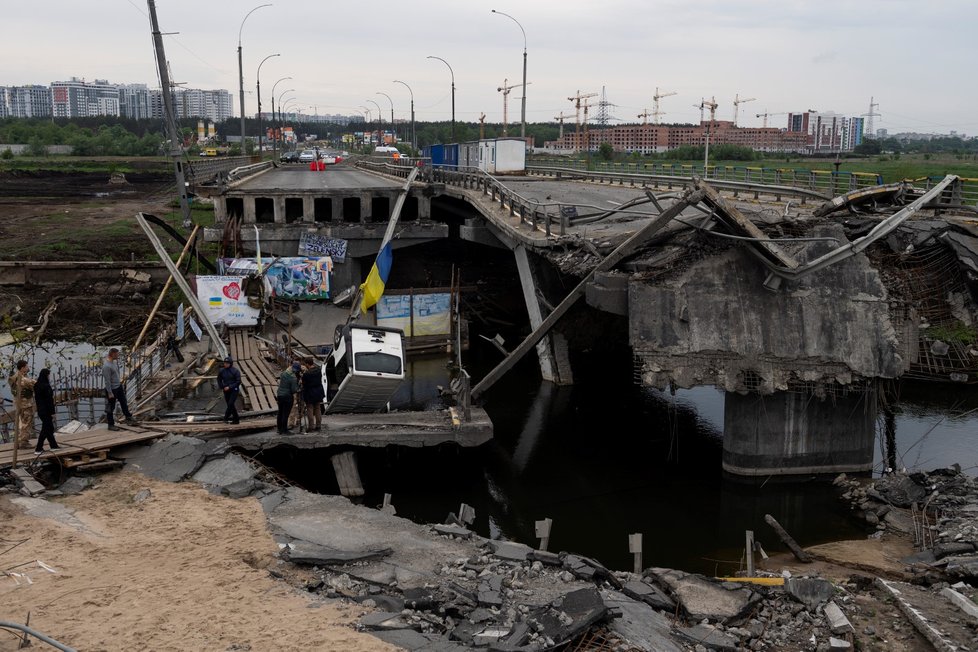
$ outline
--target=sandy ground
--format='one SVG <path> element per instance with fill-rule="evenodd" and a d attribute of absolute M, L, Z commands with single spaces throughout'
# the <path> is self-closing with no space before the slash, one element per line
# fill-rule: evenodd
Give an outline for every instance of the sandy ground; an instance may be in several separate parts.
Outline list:
<path fill-rule="evenodd" d="M 277 568 L 276 546 L 266 529 L 265 517 L 254 499 L 236 500 L 211 495 L 197 485 L 163 483 L 125 472 L 102 476 L 97 486 L 79 495 L 45 503 L 12 495 L 0 496 L 0 618 L 23 623 L 29 611 L 31 627 L 79 650 L 177 650 L 330 650 L 355 652 L 394 649 L 369 635 L 354 631 L 350 624 L 360 613 L 355 605 L 324 601 L 271 576 L 267 570 Z M 0 629 L 0 652 L 17 649 L 16 639 Z M 153 495 L 138 504 L 132 497 L 146 487 Z M 55 513 L 38 517 L 24 513 L 33 506 Z M 47 571 L 34 561 L 39 560 L 57 572 Z M 36 641 L 33 650 L 48 647 Z"/>

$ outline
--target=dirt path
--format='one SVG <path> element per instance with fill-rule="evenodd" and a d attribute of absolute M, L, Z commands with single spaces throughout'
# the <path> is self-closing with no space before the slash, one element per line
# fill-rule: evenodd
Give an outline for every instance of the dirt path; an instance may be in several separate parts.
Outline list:
<path fill-rule="evenodd" d="M 275 543 L 268 534 L 263 513 L 255 499 L 235 500 L 211 495 L 197 485 L 163 483 L 124 471 L 103 476 L 96 487 L 79 495 L 50 502 L 7 495 L 0 497 L 0 569 L 21 573 L 20 577 L 0 574 L 0 618 L 23 623 L 29 611 L 33 628 L 85 652 L 100 650 L 318 650 L 370 651 L 394 649 L 349 627 L 357 613 L 354 606 L 322 600 L 302 593 L 268 573 L 277 567 Z M 16 650 L 17 640 L 0 629 L 0 652 Z M 132 498 L 145 487 L 152 495 L 139 503 Z M 35 559 L 56 570 L 54 574 L 35 563 Z"/>

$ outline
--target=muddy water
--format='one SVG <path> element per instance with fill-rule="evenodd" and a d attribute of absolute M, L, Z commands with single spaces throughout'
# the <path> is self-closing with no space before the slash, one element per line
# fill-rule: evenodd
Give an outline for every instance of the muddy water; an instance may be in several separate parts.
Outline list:
<path fill-rule="evenodd" d="M 726 573 L 740 568 L 745 529 L 752 529 L 768 551 L 782 548 L 762 517 L 771 512 L 804 545 L 865 536 L 870 532 L 848 514 L 825 482 L 746 484 L 724 479 L 721 469 L 723 395 L 710 387 L 679 392 L 676 396 L 631 385 L 627 359 L 614 364 L 585 358 L 575 360 L 576 386 L 560 388 L 541 382 L 532 361 L 516 369 L 488 394 L 485 406 L 495 425 L 496 440 L 477 450 L 443 449 L 367 451 L 358 453 L 369 505 L 381 504 L 383 493 L 391 493 L 399 514 L 423 522 L 441 521 L 463 501 L 477 509 L 475 529 L 484 535 L 503 536 L 535 545 L 533 521 L 547 517 L 554 519 L 550 550 L 570 550 L 590 555 L 617 569 L 631 568 L 626 535 L 643 532 L 645 565 L 661 565 L 708 573 Z M 896 436 L 900 459 L 929 468 L 959 462 L 975 475 L 978 456 L 974 443 L 978 414 L 952 418 L 976 400 L 938 388 L 904 386 L 896 418 Z M 448 385 L 443 359 L 414 360 L 414 380 L 397 398 L 404 405 L 437 407 L 437 385 Z M 327 458 L 268 456 L 265 461 L 284 465 L 295 480 L 312 489 L 336 492 Z M 882 469 L 885 457 L 877 446 L 877 469 Z"/>

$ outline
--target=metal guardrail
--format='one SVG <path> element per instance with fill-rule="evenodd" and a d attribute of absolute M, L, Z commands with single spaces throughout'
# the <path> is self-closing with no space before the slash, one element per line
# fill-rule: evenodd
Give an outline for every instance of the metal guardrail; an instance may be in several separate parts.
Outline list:
<path fill-rule="evenodd" d="M 573 159 L 537 159 L 526 167 L 531 173 L 537 169 L 554 167 L 599 173 L 626 173 L 666 177 L 689 178 L 696 175 L 715 185 L 715 181 L 732 181 L 794 187 L 813 191 L 829 197 L 840 195 L 853 190 L 883 184 L 882 175 L 875 173 L 842 171 L 812 170 L 801 168 L 773 168 L 753 166 L 707 166 L 688 164 L 648 163 L 617 163 L 601 161 L 592 164 L 592 170 L 588 170 L 585 161 Z"/>
<path fill-rule="evenodd" d="M 453 169 L 442 167 L 421 166 L 417 180 L 429 183 L 441 183 L 458 187 L 480 191 L 494 202 L 499 202 L 501 208 L 508 208 L 510 215 L 519 217 L 521 222 L 530 225 L 535 229 L 542 228 L 548 237 L 556 233 L 561 236 L 566 235 L 567 228 L 571 223 L 571 218 L 560 207 L 571 205 L 557 202 L 542 202 L 524 197 L 507 187 L 498 179 L 481 170 L 474 168 Z M 360 160 L 356 165 L 365 169 L 406 179 L 411 171 L 419 166 L 415 163 L 381 163 Z"/>
<path fill-rule="evenodd" d="M 243 166 L 247 166 L 258 161 L 258 157 L 244 156 L 228 157 L 208 157 L 189 161 L 186 167 L 186 177 L 189 182 L 199 184 L 212 180 L 222 174 Z"/>
<path fill-rule="evenodd" d="M 953 203 L 969 206 L 978 206 L 978 178 L 973 178 L 959 177 L 959 185 L 956 191 L 957 194 Z M 914 185 L 922 185 L 925 190 L 929 190 L 944 180 L 945 176 L 930 176 L 911 180 Z"/>

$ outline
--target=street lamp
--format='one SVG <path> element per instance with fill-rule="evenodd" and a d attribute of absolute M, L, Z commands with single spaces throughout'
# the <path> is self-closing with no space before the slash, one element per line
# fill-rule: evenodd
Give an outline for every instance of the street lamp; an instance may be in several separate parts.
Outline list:
<path fill-rule="evenodd" d="M 405 82 L 398 80 L 393 80 L 393 83 L 398 83 L 403 85 L 408 88 L 411 99 L 411 135 L 412 149 L 416 150 L 417 148 L 415 126 L 414 100 L 413 96 L 413 92 L 410 86 Z"/>
<path fill-rule="evenodd" d="M 261 106 L 260 83 L 260 73 L 262 65 L 269 59 L 280 56 L 281 55 L 277 53 L 266 56 L 258 65 L 256 77 L 256 88 L 258 111 L 258 154 L 261 159 L 263 150 L 262 147 L 262 121 Z"/>
<path fill-rule="evenodd" d="M 377 108 L 377 113 L 379 122 L 378 137 L 378 146 L 384 145 L 383 138 L 383 124 L 381 108 L 377 102 L 368 98 L 365 102 L 373 103 Z"/>
<path fill-rule="evenodd" d="M 244 18 L 239 29 L 239 36 L 237 52 L 238 53 L 239 75 L 239 84 L 240 98 L 239 105 L 241 116 L 241 122 L 240 126 L 241 134 L 241 151 L 244 153 L 246 132 L 245 121 L 244 96 L 244 85 L 243 74 L 241 37 L 244 24 L 248 17 L 255 11 L 264 7 L 272 6 L 271 2 L 257 6 L 249 11 Z"/>
<path fill-rule="evenodd" d="M 293 78 L 288 76 L 279 79 L 273 84 L 272 91 L 272 97 L 271 101 L 272 107 L 272 117 L 273 139 L 273 159 L 276 158 L 277 150 L 277 131 L 275 128 L 276 121 L 275 102 L 275 90 L 277 86 L 281 81 L 290 80 Z"/>
<path fill-rule="evenodd" d="M 392 98 L 387 94 L 379 91 L 375 94 L 380 94 L 385 96 L 389 100 L 391 107 L 391 122 L 392 136 L 396 141 L 396 132 L 394 124 L 394 107 Z"/>
<path fill-rule="evenodd" d="M 455 141 L 455 86 L 454 73 L 450 65 L 443 58 L 435 56 L 429 56 L 426 58 L 441 60 L 449 68 L 452 82 L 451 87 L 452 109 L 452 117 L 451 132 L 452 140 Z"/>
<path fill-rule="evenodd" d="M 524 40 L 523 61 L 523 75 L 522 88 L 523 92 L 521 112 L 521 137 L 525 139 L 526 121 L 526 101 L 527 69 L 527 44 L 525 31 L 520 23 L 514 17 L 502 12 L 493 9 L 491 12 L 511 19 L 518 25 L 523 35 Z"/>

